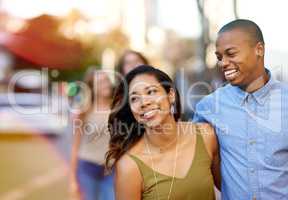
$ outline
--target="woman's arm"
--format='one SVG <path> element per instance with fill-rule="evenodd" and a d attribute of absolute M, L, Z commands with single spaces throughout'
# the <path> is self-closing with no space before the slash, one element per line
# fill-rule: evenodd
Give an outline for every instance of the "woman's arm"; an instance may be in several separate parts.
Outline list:
<path fill-rule="evenodd" d="M 203 124 L 202 127 L 202 135 L 204 139 L 206 147 L 210 156 L 212 161 L 211 168 L 212 173 L 214 181 L 214 183 L 218 190 L 221 190 L 221 182 L 220 163 L 220 159 L 219 152 L 218 141 L 213 127 L 209 124 Z"/>
<path fill-rule="evenodd" d="M 70 195 L 76 199 L 80 199 L 80 189 L 78 185 L 77 178 L 77 173 L 78 157 L 78 153 L 81 140 L 82 130 L 81 126 L 80 125 L 84 123 L 83 120 L 83 116 L 79 116 L 73 117 L 72 127 L 73 131 L 72 133 L 73 139 L 71 152 L 70 167 L 70 175 L 69 179 L 70 183 Z"/>
<path fill-rule="evenodd" d="M 219 152 L 217 149 L 214 154 L 212 163 L 211 168 L 214 180 L 215 185 L 220 192 L 221 190 L 221 181 L 220 164 L 220 159 Z"/>
<path fill-rule="evenodd" d="M 75 117 L 73 117 L 72 127 L 73 131 L 72 133 L 73 139 L 71 153 L 71 158 L 70 167 L 72 174 L 76 174 L 77 169 L 78 153 L 81 140 L 82 132 L 82 125 L 84 124 L 83 120 L 83 116 L 79 115 Z"/>
<path fill-rule="evenodd" d="M 115 192 L 116 200 L 141 200 L 143 184 L 142 177 L 137 165 L 129 156 L 125 155 L 121 158 L 121 159 L 117 161 L 115 169 Z"/>

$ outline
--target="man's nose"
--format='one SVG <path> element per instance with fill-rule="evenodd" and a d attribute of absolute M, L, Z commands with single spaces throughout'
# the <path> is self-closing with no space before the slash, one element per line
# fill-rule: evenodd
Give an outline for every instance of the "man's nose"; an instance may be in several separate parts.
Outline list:
<path fill-rule="evenodd" d="M 226 57 L 223 57 L 221 61 L 218 62 L 219 67 L 223 69 L 225 69 L 228 65 L 229 67 L 230 62 L 229 61 Z"/>

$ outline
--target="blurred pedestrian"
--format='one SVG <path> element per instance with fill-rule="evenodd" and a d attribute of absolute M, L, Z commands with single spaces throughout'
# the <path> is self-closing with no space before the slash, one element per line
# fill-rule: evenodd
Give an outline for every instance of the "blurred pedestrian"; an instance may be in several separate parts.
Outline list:
<path fill-rule="evenodd" d="M 116 89 L 114 98 L 112 104 L 113 111 L 109 117 L 109 128 L 111 136 L 109 148 L 106 159 L 106 165 L 109 169 L 115 167 L 115 195 L 117 200 L 125 200 L 129 199 L 138 200 L 206 200 L 215 200 L 214 183 L 218 186 L 220 185 L 218 147 L 216 138 L 213 128 L 208 124 L 197 124 L 178 121 L 181 113 L 180 97 L 178 92 L 169 76 L 163 72 L 151 66 L 142 65 L 129 72 Z M 127 83 L 128 88 L 125 88 Z"/>
<path fill-rule="evenodd" d="M 124 76 L 129 72 L 136 67 L 140 65 L 147 64 L 149 64 L 149 62 L 147 58 L 142 54 L 139 52 L 132 50 L 126 50 L 120 57 L 115 70 L 117 72 L 122 76 Z M 119 77 L 116 78 L 119 83 Z"/>
<path fill-rule="evenodd" d="M 108 176 L 104 175 L 104 167 L 105 153 L 108 148 L 109 137 L 107 124 L 110 111 L 110 107 L 112 91 L 112 84 L 106 72 L 93 69 L 89 69 L 85 75 L 84 82 L 88 88 L 88 93 L 85 91 L 85 100 L 89 100 L 84 105 L 82 112 L 73 119 L 73 140 L 71 160 L 70 189 L 72 197 L 76 199 L 91 200 L 114 200 L 113 183 L 113 174 Z"/>

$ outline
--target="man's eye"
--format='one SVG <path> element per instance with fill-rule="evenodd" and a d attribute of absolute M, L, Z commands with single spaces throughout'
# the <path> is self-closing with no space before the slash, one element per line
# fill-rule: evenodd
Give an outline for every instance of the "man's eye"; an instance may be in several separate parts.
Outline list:
<path fill-rule="evenodd" d="M 215 54 L 218 61 L 221 61 L 222 59 L 222 55 L 221 55 L 217 53 Z"/>
<path fill-rule="evenodd" d="M 228 53 L 228 56 L 233 57 L 237 54 L 234 52 L 230 52 L 232 53 Z"/>
<path fill-rule="evenodd" d="M 217 60 L 220 61 L 222 60 L 222 57 L 218 56 L 217 55 Z"/>

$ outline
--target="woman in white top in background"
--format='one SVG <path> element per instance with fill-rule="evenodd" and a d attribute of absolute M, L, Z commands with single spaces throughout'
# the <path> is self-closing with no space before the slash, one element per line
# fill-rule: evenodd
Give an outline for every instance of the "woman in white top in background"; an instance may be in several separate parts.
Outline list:
<path fill-rule="evenodd" d="M 105 176 L 104 173 L 104 168 L 105 152 L 107 151 L 108 147 L 109 136 L 107 127 L 108 117 L 110 113 L 110 107 L 112 92 L 112 85 L 107 73 L 93 69 L 87 71 L 83 82 L 88 86 L 90 92 L 86 93 L 84 100 L 88 102 L 89 107 L 85 106 L 79 115 L 76 116 L 73 120 L 73 141 L 71 157 L 70 189 L 72 199 L 95 200 L 114 200 L 113 181 L 113 175 Z"/>

